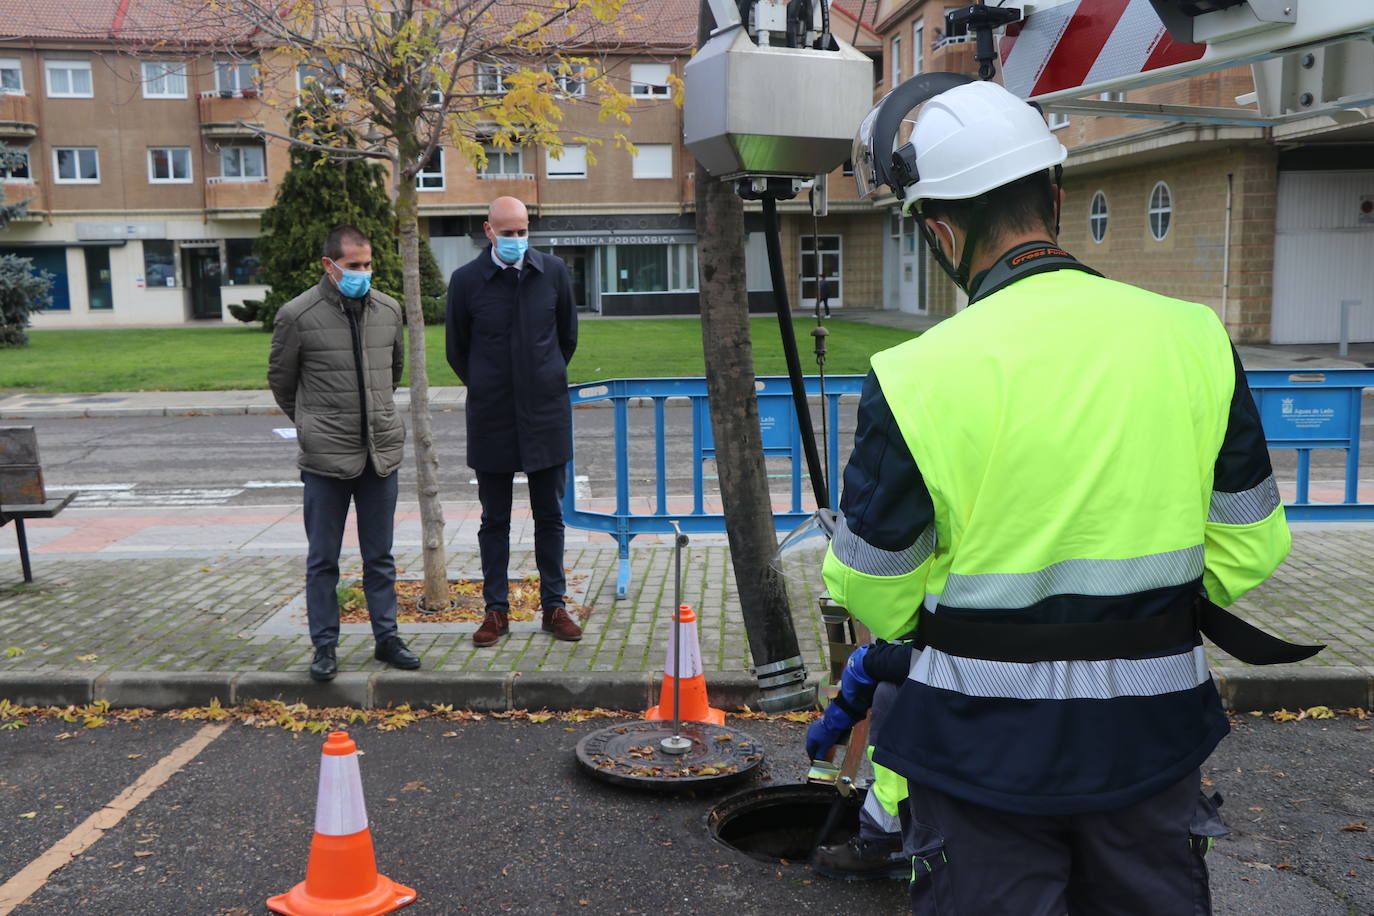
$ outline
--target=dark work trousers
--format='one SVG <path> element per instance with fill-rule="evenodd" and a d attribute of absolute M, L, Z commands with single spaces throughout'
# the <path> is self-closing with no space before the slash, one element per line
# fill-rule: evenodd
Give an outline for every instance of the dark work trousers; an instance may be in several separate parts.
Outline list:
<path fill-rule="evenodd" d="M 398 488 L 398 473 L 383 478 L 374 472 L 370 460 L 359 477 L 343 479 L 302 472 L 304 487 L 304 522 L 308 543 L 306 582 L 307 615 L 312 643 L 317 647 L 337 643 L 339 632 L 339 609 L 336 589 L 339 581 L 339 558 L 350 501 L 355 507 L 358 539 L 363 563 L 363 584 L 374 638 L 379 641 L 397 634 L 395 580 L 395 566 L 392 552 L 394 519 Z"/>
<path fill-rule="evenodd" d="M 540 606 L 546 609 L 564 605 L 566 584 L 563 566 L 564 550 L 564 527 L 562 517 L 562 506 L 566 477 L 566 465 L 561 465 L 527 473 L 529 496 L 534 523 L 534 538 L 536 565 L 540 576 Z M 508 613 L 510 529 L 514 473 L 476 472 L 481 513 L 478 537 L 484 582 L 483 595 L 486 608 Z"/>
<path fill-rule="evenodd" d="M 1151 798 L 1122 809 L 1078 815 L 1042 816 L 1007 813 L 968 803 L 911 781 L 909 809 L 902 812 L 904 850 L 913 860 L 912 909 L 916 916 L 1179 916 L 1208 916 L 1211 912 L 1207 872 L 1193 827 L 1208 816 L 1220 827 L 1214 806 L 1200 794 L 1200 774 L 1196 772 Z"/>

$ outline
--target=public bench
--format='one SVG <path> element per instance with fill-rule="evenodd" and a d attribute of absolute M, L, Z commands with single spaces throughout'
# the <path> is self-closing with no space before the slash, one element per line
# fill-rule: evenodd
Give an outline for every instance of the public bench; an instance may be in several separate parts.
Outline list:
<path fill-rule="evenodd" d="M 35 431 L 31 426 L 0 427 L 0 527 L 14 522 L 24 581 L 31 584 L 33 579 L 24 524 L 26 519 L 54 517 L 66 507 L 77 494 L 75 490 L 60 497 L 48 498 L 44 487 Z"/>

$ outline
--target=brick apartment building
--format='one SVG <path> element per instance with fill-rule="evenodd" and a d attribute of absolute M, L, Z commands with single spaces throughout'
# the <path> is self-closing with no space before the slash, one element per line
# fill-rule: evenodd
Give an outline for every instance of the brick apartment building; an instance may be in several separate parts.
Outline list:
<path fill-rule="evenodd" d="M 30 217 L 0 233 L 0 250 L 21 254 L 55 276 L 52 308 L 33 317 L 36 328 L 232 322 L 227 306 L 264 295 L 252 242 L 289 162 L 287 147 L 254 131 L 254 126 L 285 134 L 285 118 L 307 71 L 281 65 L 269 48 L 242 47 L 233 54 L 216 52 L 212 36 L 189 31 L 155 0 L 83 0 L 43 3 L 8 3 L 0 33 L 0 139 L 26 156 L 26 164 L 0 174 L 7 200 L 30 199 Z M 633 99 L 632 124 L 624 130 L 638 151 L 570 143 L 557 160 L 535 145 L 504 151 L 490 146 L 481 171 L 451 149 L 440 150 L 417 179 L 422 227 L 445 274 L 474 256 L 484 243 L 481 226 L 489 200 L 509 193 L 531 205 L 533 244 L 563 257 L 571 268 L 580 306 L 609 314 L 685 314 L 697 311 L 693 161 L 682 145 L 682 114 L 673 85 L 696 42 L 697 0 L 631 0 L 633 11 L 612 47 L 585 48 Z M 815 222 L 801 199 L 782 206 L 792 302 L 813 303 L 818 271 L 824 271 L 833 306 L 880 303 L 881 253 L 868 202 L 856 200 L 852 182 L 835 170 L 830 217 Z M 568 77 L 563 124 L 568 137 L 608 135 L 575 79 Z M 754 307 L 767 305 L 768 274 L 762 234 L 750 214 L 749 273 Z M 835 22 L 863 47 L 878 51 L 878 37 L 837 6 Z M 473 75 L 478 92 L 503 92 L 503 73 L 491 66 Z"/>
<path fill-rule="evenodd" d="M 1340 121 L 1324 115 L 1269 128 L 1091 116 L 1050 115 L 1050 123 L 1068 149 L 1061 239 L 1065 247 L 1112 278 L 1214 307 L 1237 341 L 1286 343 L 1336 341 L 1341 300 L 1363 300 L 1351 314 L 1351 340 L 1374 340 L 1374 214 L 1374 106 Z M 883 39 L 884 72 L 879 94 L 916 72 L 939 70 L 975 73 L 969 44 L 943 42 L 941 30 L 946 3 L 929 0 L 877 0 L 875 28 Z M 889 196 L 889 223 L 884 306 L 943 315 L 958 307 L 957 292 L 925 254 Z M 1237 98 L 1255 90 L 1249 66 L 1114 94 L 1113 99 L 1179 105 L 1235 107 Z"/>

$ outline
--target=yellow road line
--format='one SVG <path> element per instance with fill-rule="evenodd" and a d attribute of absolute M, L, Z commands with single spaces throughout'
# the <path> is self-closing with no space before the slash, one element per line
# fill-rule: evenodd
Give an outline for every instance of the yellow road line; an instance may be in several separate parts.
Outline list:
<path fill-rule="evenodd" d="M 92 814 L 68 834 L 0 886 L 0 916 L 6 916 L 42 887 L 53 873 L 83 853 L 196 756 L 228 728 L 228 724 L 209 724 L 153 765 L 110 802 Z"/>

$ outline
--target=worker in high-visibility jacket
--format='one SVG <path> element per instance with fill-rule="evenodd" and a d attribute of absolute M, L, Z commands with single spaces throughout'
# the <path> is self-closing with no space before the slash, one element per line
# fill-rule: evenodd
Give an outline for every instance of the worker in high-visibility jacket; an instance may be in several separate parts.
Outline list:
<path fill-rule="evenodd" d="M 996 84 L 982 81 L 948 89 L 924 104 L 905 146 L 887 140 L 905 209 L 915 215 L 933 255 L 968 294 L 969 306 L 915 339 L 876 355 L 859 403 L 854 448 L 844 473 L 841 516 L 822 569 L 831 597 L 885 640 L 914 634 L 919 650 L 875 741 L 874 761 L 905 775 L 911 792 L 903 839 L 912 863 L 912 902 L 916 914 L 1194 914 L 1211 912 L 1198 831 L 1222 832 L 1200 788 L 1200 766 L 1229 729 L 1197 632 L 1225 606 L 1269 577 L 1291 545 L 1257 412 L 1227 333 L 1212 309 L 1106 279 L 1058 247 L 1059 167 L 1067 155 L 1037 110 Z"/>

